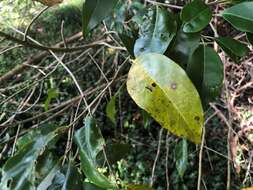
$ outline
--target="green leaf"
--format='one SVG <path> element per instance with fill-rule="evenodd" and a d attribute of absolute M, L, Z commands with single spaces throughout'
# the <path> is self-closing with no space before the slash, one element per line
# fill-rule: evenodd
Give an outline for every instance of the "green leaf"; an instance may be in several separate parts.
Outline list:
<path fill-rule="evenodd" d="M 106 177 L 97 170 L 98 165 L 96 159 L 97 156 L 99 152 L 103 150 L 103 147 L 105 144 L 104 140 L 98 127 L 96 127 L 96 123 L 94 119 L 91 117 L 87 116 L 85 119 L 85 126 L 78 130 L 75 134 L 75 141 L 78 146 L 80 150 L 81 164 L 81 168 L 84 173 L 89 180 L 98 186 L 104 188 L 113 188 L 116 186 L 110 182 Z"/>
<path fill-rule="evenodd" d="M 119 0 L 85 0 L 85 2 L 83 6 L 83 14 L 82 18 L 83 22 L 83 35 L 85 35 L 91 30 L 95 27 L 112 12 L 113 9 L 116 5 L 118 1 Z"/>
<path fill-rule="evenodd" d="M 248 49 L 246 45 L 230 37 L 218 37 L 220 38 L 215 38 L 215 40 L 222 49 L 231 59 L 237 63 L 239 62 L 240 58 L 244 57 L 248 53 Z"/>
<path fill-rule="evenodd" d="M 127 186 L 127 190 L 155 190 L 152 188 L 147 186 L 141 185 L 137 185 L 131 184 Z"/>
<path fill-rule="evenodd" d="M 106 109 L 106 115 L 116 126 L 116 108 L 115 101 L 116 103 L 116 98 L 114 95 L 108 103 L 107 102 Z"/>
<path fill-rule="evenodd" d="M 253 45 L 253 33 L 247 33 L 247 39 L 250 44 Z"/>
<path fill-rule="evenodd" d="M 202 100 L 203 105 L 207 106 L 210 101 L 213 101 L 220 92 L 222 86 L 223 80 L 223 64 L 219 56 L 212 48 L 203 46 L 200 46 L 200 47 L 196 49 L 191 58 L 188 65 L 187 70 L 188 75 L 197 88 Z"/>
<path fill-rule="evenodd" d="M 181 19 L 183 22 L 183 31 L 189 33 L 199 32 L 200 31 L 206 27 L 209 23 L 212 17 L 212 13 L 209 7 L 201 0 L 195 0 L 190 3 L 184 6 L 184 7 L 181 12 Z"/>
<path fill-rule="evenodd" d="M 131 146 L 127 144 L 124 144 L 121 143 L 117 144 L 109 144 L 105 146 L 105 151 L 107 155 L 107 159 L 110 164 L 114 164 L 118 161 L 119 161 L 124 158 L 126 158 L 131 150 Z M 97 157 L 97 162 L 101 167 L 105 162 L 107 160 L 105 160 L 103 152 L 100 152 Z"/>
<path fill-rule="evenodd" d="M 240 31 L 245 32 L 249 32 L 253 33 L 253 2 L 244 2 L 239 4 L 238 4 L 231 7 L 225 10 L 222 15 L 224 19 L 228 21 L 231 25 Z"/>
<path fill-rule="evenodd" d="M 200 37 L 200 33 L 185 33 L 182 28 L 177 32 L 173 46 L 168 48 L 168 52 L 166 55 L 172 59 L 177 63 L 180 64 L 181 67 L 186 68 L 187 65 L 190 57 L 193 53 L 195 49 L 199 46 Z"/>
<path fill-rule="evenodd" d="M 129 93 L 138 106 L 145 110 L 163 127 L 169 130 L 176 135 L 184 137 L 195 143 L 200 143 L 201 139 L 202 129 L 201 127 L 203 123 L 203 112 L 200 99 L 197 91 L 183 69 L 177 64 L 165 56 L 154 53 L 147 53 L 149 54 L 144 54 L 135 60 L 128 74 L 127 87 Z"/>
<path fill-rule="evenodd" d="M 97 186 L 96 186 L 93 184 L 86 182 L 84 184 L 84 190 L 106 190 L 101 188 Z"/>
<path fill-rule="evenodd" d="M 45 110 L 46 111 L 48 111 L 49 103 L 50 105 L 51 100 L 57 98 L 59 95 L 59 93 L 57 89 L 52 88 L 48 90 L 47 94 L 47 98 L 44 104 Z"/>
<path fill-rule="evenodd" d="M 3 189 L 8 190 L 26 190 L 35 188 L 34 185 L 35 177 L 34 173 L 34 169 L 36 161 L 38 158 L 45 150 L 47 146 L 58 134 L 62 128 L 58 128 L 57 130 L 51 131 L 50 132 L 46 134 L 42 134 L 28 143 L 22 146 L 22 148 L 18 151 L 16 155 L 10 158 L 5 164 L 2 169 L 2 177 L 0 185 Z M 8 182 L 12 181 L 10 185 L 8 187 Z"/>
<path fill-rule="evenodd" d="M 184 138 L 183 140 L 179 142 L 176 146 L 175 151 L 176 167 L 180 177 L 183 178 L 183 177 L 188 165 L 188 153 L 187 142 Z"/>
<path fill-rule="evenodd" d="M 175 35 L 177 27 L 174 17 L 171 13 L 164 9 L 160 8 L 157 5 L 156 9 L 151 9 L 148 11 L 148 15 L 145 16 L 145 18 L 140 27 L 140 36 L 136 41 L 134 48 L 134 52 L 135 56 L 138 56 L 144 53 L 146 53 L 153 52 L 162 54 L 165 52 L 169 45 L 171 41 Z"/>
<path fill-rule="evenodd" d="M 134 45 L 138 37 L 138 35 L 136 31 L 134 31 L 130 34 L 126 33 L 119 33 L 119 36 L 121 40 L 131 56 L 132 58 L 136 57 L 134 55 Z"/>

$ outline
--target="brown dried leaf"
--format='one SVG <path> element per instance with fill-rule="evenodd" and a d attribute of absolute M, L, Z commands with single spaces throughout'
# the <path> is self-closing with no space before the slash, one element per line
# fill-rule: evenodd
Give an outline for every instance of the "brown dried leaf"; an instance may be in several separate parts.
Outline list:
<path fill-rule="evenodd" d="M 63 2 L 63 0 L 34 0 L 32 1 L 36 1 L 48 6 L 53 6 L 59 4 Z"/>

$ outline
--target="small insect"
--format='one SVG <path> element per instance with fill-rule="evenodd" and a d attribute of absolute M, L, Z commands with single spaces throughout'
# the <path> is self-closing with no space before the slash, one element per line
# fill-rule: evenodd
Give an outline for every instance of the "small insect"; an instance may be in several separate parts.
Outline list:
<path fill-rule="evenodd" d="M 57 4 L 59 4 L 63 2 L 63 0 L 34 0 L 32 1 L 36 1 L 48 6 L 53 6 Z"/>

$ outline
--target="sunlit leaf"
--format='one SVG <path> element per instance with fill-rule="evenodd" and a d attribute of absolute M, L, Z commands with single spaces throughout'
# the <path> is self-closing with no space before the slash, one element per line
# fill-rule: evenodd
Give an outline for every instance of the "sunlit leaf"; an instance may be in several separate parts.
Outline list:
<path fill-rule="evenodd" d="M 212 48 L 203 46 L 200 46 L 193 54 L 189 62 L 187 69 L 188 76 L 190 77 L 192 81 L 195 85 L 198 90 L 202 100 L 203 105 L 207 106 L 209 102 L 214 100 L 220 93 L 221 88 L 223 83 L 223 64 L 219 56 Z"/>
<path fill-rule="evenodd" d="M 174 17 L 171 13 L 164 9 L 157 7 L 154 9 L 150 9 L 145 17 L 140 27 L 140 37 L 136 40 L 134 48 L 134 52 L 135 56 L 138 56 L 144 53 L 154 52 L 157 53 L 163 54 L 166 50 L 174 36 L 175 36 L 177 25 L 175 21 Z"/>
<path fill-rule="evenodd" d="M 180 177 L 183 178 L 185 172 L 188 166 L 188 153 L 187 142 L 184 138 L 183 140 L 179 142 L 176 146 L 175 151 L 176 167 Z"/>
<path fill-rule="evenodd" d="M 106 115 L 116 126 L 116 108 L 115 101 L 116 103 L 116 98 L 114 95 L 108 103 L 107 102 L 106 109 Z"/>
<path fill-rule="evenodd" d="M 96 185 L 103 188 L 113 188 L 116 186 L 111 182 L 102 174 L 97 170 L 98 165 L 96 159 L 98 153 L 103 150 L 103 147 L 105 144 L 104 140 L 99 129 L 96 125 L 96 124 L 95 120 L 91 117 L 87 116 L 85 119 L 85 126 L 78 130 L 75 134 L 75 141 L 78 146 L 80 150 L 81 166 L 81 168 L 86 177 L 92 182 Z"/>
<path fill-rule="evenodd" d="M 85 0 L 85 2 L 83 6 L 83 14 L 82 18 L 83 22 L 83 35 L 86 35 L 89 31 L 95 27 L 112 12 L 113 9 L 116 5 L 118 1 L 119 0 Z"/>
<path fill-rule="evenodd" d="M 140 107 L 148 112 L 162 127 L 166 128 L 176 135 L 184 137 L 195 143 L 200 143 L 202 131 L 203 117 L 203 112 L 200 98 L 197 91 L 183 69 L 170 59 L 162 55 L 154 53 L 147 53 L 149 54 L 144 54 L 135 60 L 129 72 L 127 83 L 127 88 L 130 95 L 137 104 Z"/>
<path fill-rule="evenodd" d="M 212 13 L 209 7 L 201 0 L 195 0 L 190 3 L 184 6 L 181 13 L 181 18 L 183 22 L 183 31 L 186 32 L 192 33 L 193 32 L 198 32 L 205 28 L 209 23 L 212 17 Z"/>
<path fill-rule="evenodd" d="M 232 26 L 241 31 L 245 32 L 249 32 L 253 33 L 253 2 L 244 2 L 239 4 L 238 4 L 231 7 L 225 10 L 222 15 L 224 19 L 228 21 Z"/>

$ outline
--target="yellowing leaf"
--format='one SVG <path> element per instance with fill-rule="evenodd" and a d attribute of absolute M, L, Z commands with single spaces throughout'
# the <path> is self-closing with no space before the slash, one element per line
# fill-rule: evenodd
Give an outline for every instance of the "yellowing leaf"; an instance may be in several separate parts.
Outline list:
<path fill-rule="evenodd" d="M 184 137 L 195 143 L 200 143 L 201 140 L 203 120 L 203 111 L 200 98 L 198 93 L 194 86 L 182 68 L 174 62 L 165 56 L 154 53 L 148 53 L 140 56 L 135 60 L 129 72 L 127 83 L 127 88 L 130 95 L 137 104 L 140 107 L 145 110 L 163 127 L 169 130 L 176 135 Z"/>
<path fill-rule="evenodd" d="M 63 2 L 63 0 L 34 0 L 32 1 L 36 1 L 48 6 L 53 6 L 57 4 L 59 4 Z"/>

